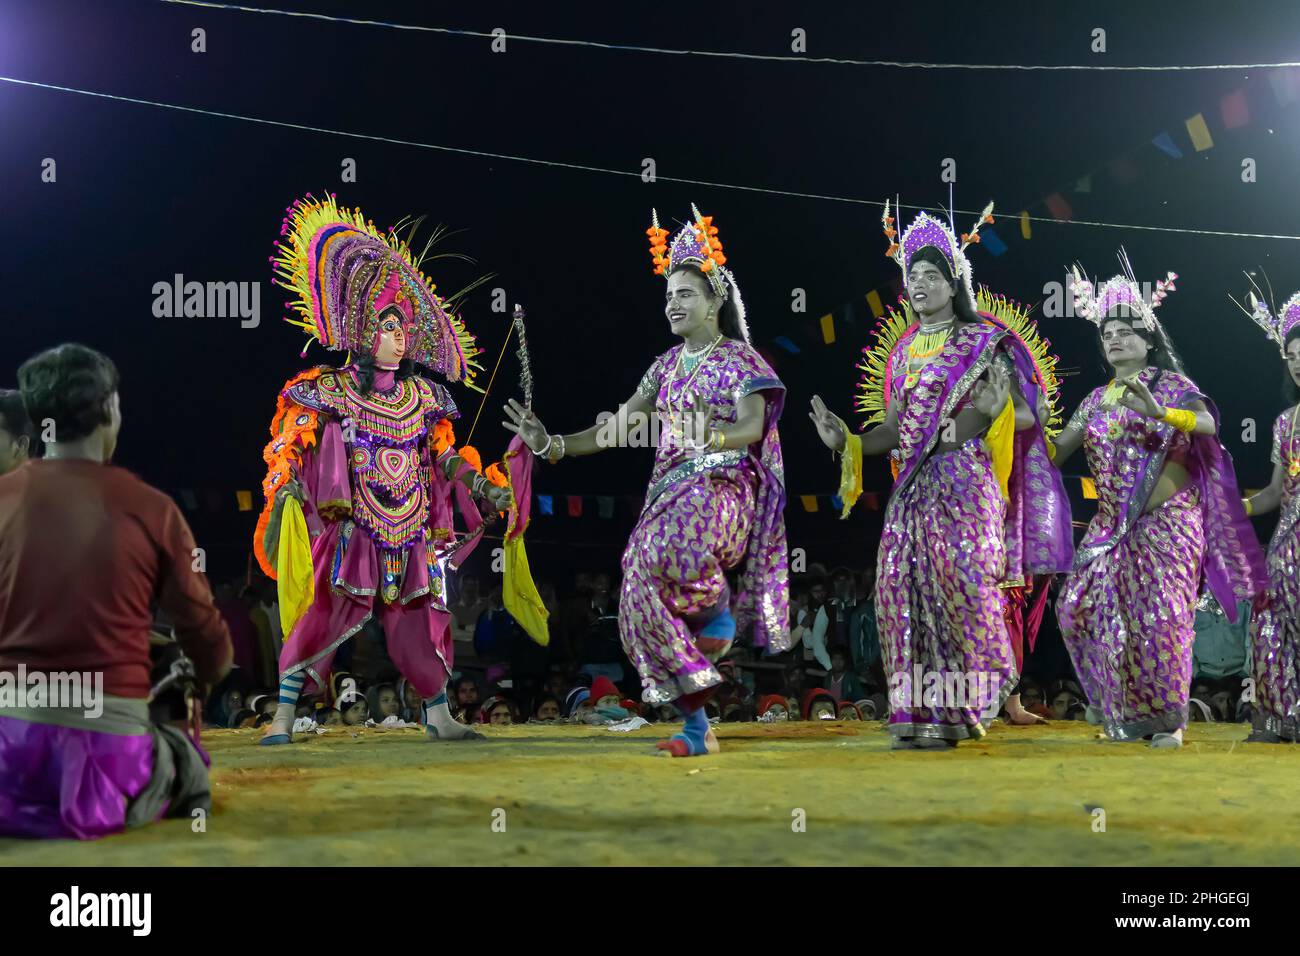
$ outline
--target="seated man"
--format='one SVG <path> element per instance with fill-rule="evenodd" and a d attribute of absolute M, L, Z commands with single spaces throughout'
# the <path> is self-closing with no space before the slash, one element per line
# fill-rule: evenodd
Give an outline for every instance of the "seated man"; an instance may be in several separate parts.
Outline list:
<path fill-rule="evenodd" d="M 30 458 L 35 451 L 35 429 L 27 414 L 20 392 L 8 389 L 0 389 L 0 476 L 13 471 Z"/>
<path fill-rule="evenodd" d="M 107 357 L 79 345 L 63 345 L 30 359 L 18 370 L 21 393 L 32 420 L 53 422 L 53 436 L 44 456 L 0 478 L 0 835 L 92 839 L 168 815 L 189 815 L 194 808 L 211 809 L 205 754 L 174 726 L 153 723 L 149 717 L 151 603 L 156 599 L 173 624 L 178 641 L 202 682 L 216 682 L 230 668 L 232 645 L 203 574 L 195 571 L 195 541 L 173 500 L 110 463 L 121 422 L 117 370 Z"/>

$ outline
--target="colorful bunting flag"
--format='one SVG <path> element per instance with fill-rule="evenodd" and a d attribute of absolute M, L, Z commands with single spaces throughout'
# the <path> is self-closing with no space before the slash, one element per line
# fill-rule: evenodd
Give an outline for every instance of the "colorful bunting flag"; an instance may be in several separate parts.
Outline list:
<path fill-rule="evenodd" d="M 1058 193 L 1053 193 L 1046 197 L 1044 201 L 1054 218 L 1061 221 L 1069 221 L 1072 217 L 1072 209 L 1067 201 Z"/>
<path fill-rule="evenodd" d="M 1276 69 L 1269 72 L 1269 79 L 1276 99 L 1279 105 L 1284 106 L 1296 99 L 1296 75 L 1294 71 L 1289 69 Z"/>
<path fill-rule="evenodd" d="M 874 318 L 878 319 L 883 316 L 884 310 L 880 295 L 877 290 L 872 290 L 866 294 L 866 300 Z"/>
<path fill-rule="evenodd" d="M 801 501 L 806 512 L 814 513 L 818 511 L 817 495 L 801 495 Z"/>
<path fill-rule="evenodd" d="M 1221 114 L 1225 127 L 1231 129 L 1239 128 L 1248 124 L 1250 120 L 1249 106 L 1243 90 L 1238 90 L 1223 97 L 1220 104 Z"/>
<path fill-rule="evenodd" d="M 1080 178 L 1076 183 L 1074 189 L 1076 193 L 1087 194 L 1091 193 L 1092 187 L 1092 180 L 1091 173 Z"/>
<path fill-rule="evenodd" d="M 1097 500 L 1098 496 L 1094 480 L 1090 477 L 1081 477 L 1080 480 L 1083 497 L 1087 500 Z"/>
<path fill-rule="evenodd" d="M 821 317 L 820 322 L 821 333 L 825 344 L 832 344 L 835 340 L 835 332 L 832 314 L 827 314 Z"/>
<path fill-rule="evenodd" d="M 786 336 L 782 335 L 774 338 L 773 342 L 785 350 L 793 354 L 799 354 L 800 350 L 791 339 Z"/>
<path fill-rule="evenodd" d="M 1165 153 L 1173 158 L 1178 159 L 1183 158 L 1183 154 L 1168 132 L 1163 131 L 1151 140 L 1152 144 Z"/>
<path fill-rule="evenodd" d="M 199 506 L 198 500 L 194 491 L 189 489 L 181 489 L 180 494 L 183 505 L 188 511 L 197 511 Z"/>
<path fill-rule="evenodd" d="M 1032 233 L 1029 215 L 1027 210 L 1022 210 L 1020 214 L 1020 227 L 1023 240 L 1030 240 Z"/>
<path fill-rule="evenodd" d="M 581 495 L 566 495 L 568 515 L 571 517 L 581 517 L 583 512 L 583 499 Z"/>
<path fill-rule="evenodd" d="M 1187 119 L 1185 123 L 1190 138 L 1196 151 L 1200 152 L 1212 148 L 1214 144 L 1203 114 L 1197 113 L 1196 115 Z"/>
<path fill-rule="evenodd" d="M 995 232 L 992 227 L 986 226 L 979 232 L 979 238 L 983 247 L 994 257 L 999 257 L 1008 250 L 1006 245 Z"/>
<path fill-rule="evenodd" d="M 540 515 L 553 515 L 553 496 L 549 495 L 539 495 L 537 497 Z"/>
<path fill-rule="evenodd" d="M 237 490 L 236 495 L 238 510 L 242 512 L 247 512 L 252 510 L 252 492 L 248 490 Z"/>
<path fill-rule="evenodd" d="M 598 513 L 600 518 L 605 519 L 612 519 L 614 514 L 615 500 L 613 496 L 597 496 Z"/>

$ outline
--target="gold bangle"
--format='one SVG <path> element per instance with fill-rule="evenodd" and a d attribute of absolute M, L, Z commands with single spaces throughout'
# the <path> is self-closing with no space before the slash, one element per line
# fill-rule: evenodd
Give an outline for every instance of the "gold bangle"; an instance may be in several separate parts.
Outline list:
<path fill-rule="evenodd" d="M 1197 416 L 1195 411 L 1188 409 L 1177 409 L 1166 407 L 1160 420 L 1180 431 L 1186 433 L 1192 432 L 1196 426 Z"/>

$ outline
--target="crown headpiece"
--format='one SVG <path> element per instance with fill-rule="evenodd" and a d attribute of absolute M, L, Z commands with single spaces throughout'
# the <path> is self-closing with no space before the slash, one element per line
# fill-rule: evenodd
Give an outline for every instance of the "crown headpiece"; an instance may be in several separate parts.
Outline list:
<path fill-rule="evenodd" d="M 290 305 L 298 314 L 285 320 L 303 329 L 327 349 L 372 354 L 377 346 L 381 315 L 399 314 L 407 330 L 407 358 L 431 368 L 450 381 L 472 382 L 478 349 L 448 300 L 434 294 L 435 287 L 420 270 L 420 260 L 394 230 L 382 234 L 358 209 L 339 207 L 333 194 L 320 201 L 310 194 L 288 206 L 272 261 L 276 277 L 272 281 L 292 292 Z"/>
<path fill-rule="evenodd" d="M 991 200 L 984 208 L 970 232 L 957 235 L 950 220 L 947 224 L 926 212 L 919 213 L 899 238 L 891 210 L 890 201 L 886 200 L 882 217 L 882 227 L 889 244 L 886 255 L 895 261 L 900 268 L 905 289 L 912 263 L 917 253 L 924 248 L 935 248 L 944 258 L 954 279 L 961 281 L 973 306 L 975 299 L 972 282 L 972 271 L 966 252 L 968 247 L 981 241 L 979 231 L 983 226 L 994 222 L 992 214 L 994 204 Z"/>
<path fill-rule="evenodd" d="M 669 231 L 660 226 L 656 210 L 652 210 L 652 224 L 646 231 L 649 241 L 654 274 L 666 277 L 678 266 L 688 264 L 698 267 L 709 283 L 714 293 L 724 300 L 733 299 L 739 318 L 740 330 L 746 343 L 750 342 L 744 306 L 734 274 L 724 266 L 727 260 L 712 216 L 703 216 L 696 205 L 691 203 L 692 221 L 686 225 L 669 241 Z"/>
<path fill-rule="evenodd" d="M 1111 311 L 1119 307 L 1127 307 L 1129 313 L 1149 332 L 1161 335 L 1163 331 L 1155 312 L 1170 291 L 1176 291 L 1177 273 L 1168 272 L 1165 278 L 1157 281 L 1148 301 L 1135 277 L 1125 250 L 1121 248 L 1118 254 L 1123 272 L 1097 285 L 1087 279 L 1079 263 L 1071 268 L 1069 274 L 1075 314 L 1087 319 L 1100 328 Z"/>
<path fill-rule="evenodd" d="M 1288 337 L 1300 324 L 1300 291 L 1294 294 L 1284 302 L 1280 310 L 1270 306 L 1251 277 L 1246 274 L 1255 290 L 1247 294 L 1250 309 L 1232 299 L 1265 333 L 1278 347 L 1282 357 L 1286 357 L 1285 345 Z"/>

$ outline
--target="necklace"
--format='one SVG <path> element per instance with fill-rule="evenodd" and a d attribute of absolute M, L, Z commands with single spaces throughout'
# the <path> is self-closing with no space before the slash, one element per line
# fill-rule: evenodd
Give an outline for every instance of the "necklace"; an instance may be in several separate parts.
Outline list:
<path fill-rule="evenodd" d="M 922 370 L 936 356 L 941 353 L 951 333 L 954 323 L 950 321 L 945 324 L 928 327 L 922 325 L 907 347 L 908 369 L 904 384 L 905 388 L 909 390 L 914 387 Z"/>
<path fill-rule="evenodd" d="M 712 349 L 722 337 L 720 333 L 714 340 L 702 346 L 698 349 L 694 350 L 684 343 L 683 346 L 683 352 L 686 356 L 694 358 L 703 354 Z"/>
<path fill-rule="evenodd" d="M 694 373 L 723 338 L 720 333 L 714 340 L 696 352 L 691 352 L 684 344 L 679 359 L 679 368 L 683 370 L 689 375 L 693 375 Z"/>

